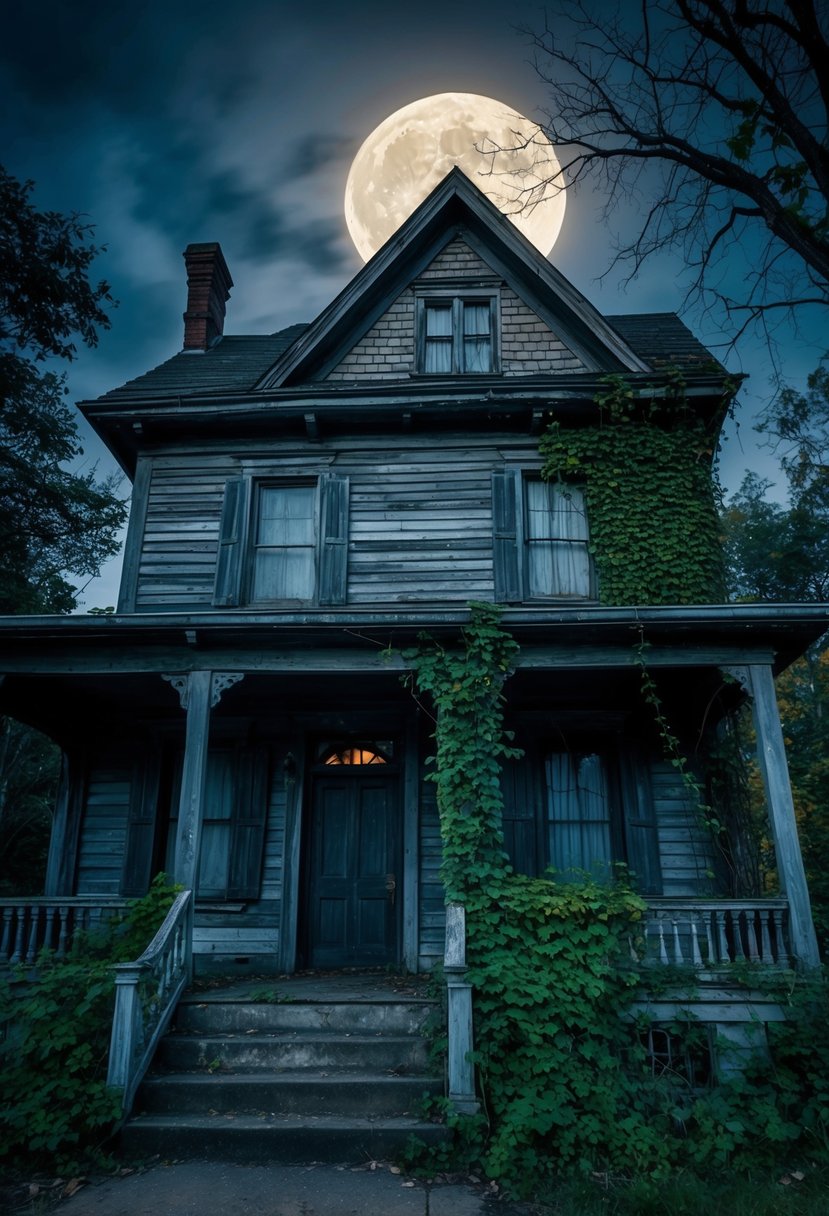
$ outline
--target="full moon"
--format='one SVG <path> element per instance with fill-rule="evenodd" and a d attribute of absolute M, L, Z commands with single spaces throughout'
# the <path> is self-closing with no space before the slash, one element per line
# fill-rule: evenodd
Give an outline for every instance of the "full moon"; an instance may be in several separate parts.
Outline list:
<path fill-rule="evenodd" d="M 561 168 L 552 145 L 535 124 L 498 100 L 470 93 L 444 93 L 417 100 L 389 115 L 362 144 L 351 166 L 345 190 L 345 217 L 353 241 L 362 258 L 367 261 L 388 239 L 455 164 L 459 167 L 545 256 L 550 252 L 562 226 L 565 202 Z"/>

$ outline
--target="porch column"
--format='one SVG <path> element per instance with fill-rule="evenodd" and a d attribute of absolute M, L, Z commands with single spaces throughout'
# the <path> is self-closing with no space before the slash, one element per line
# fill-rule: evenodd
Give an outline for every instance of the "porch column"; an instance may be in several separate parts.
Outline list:
<path fill-rule="evenodd" d="M 463 1114 L 476 1114 L 480 1108 L 475 1092 L 474 1066 L 470 1058 L 473 1048 L 473 1024 L 472 985 L 467 981 L 465 908 L 461 905 L 451 904 L 446 906 L 446 926 L 444 972 L 447 988 L 447 1017 L 449 1102 L 455 1112 Z"/>
<path fill-rule="evenodd" d="M 68 896 L 73 895 L 86 763 L 85 756 L 78 751 L 66 752 L 62 755 L 61 770 L 49 847 L 44 890 L 46 896 Z"/>
<path fill-rule="evenodd" d="M 788 900 L 791 947 L 796 960 L 805 968 L 815 968 L 821 965 L 813 923 L 808 890 L 798 836 L 786 754 L 771 665 L 748 666 L 754 722 L 757 740 L 757 755 L 765 790 L 781 887 Z"/>
<path fill-rule="evenodd" d="M 183 761 L 173 877 L 174 881 L 195 893 L 197 881 L 206 779 L 211 708 L 217 704 L 224 690 L 243 678 L 242 673 L 218 673 L 207 670 L 198 670 L 185 675 L 162 675 L 179 693 L 181 704 L 187 713 L 184 757 Z"/>

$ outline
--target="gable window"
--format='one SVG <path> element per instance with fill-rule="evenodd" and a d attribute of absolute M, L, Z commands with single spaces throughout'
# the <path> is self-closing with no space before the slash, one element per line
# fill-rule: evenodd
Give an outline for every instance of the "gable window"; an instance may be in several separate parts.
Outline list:
<path fill-rule="evenodd" d="M 518 602 L 536 599 L 593 599 L 596 595 L 594 568 L 589 548 L 589 529 L 583 488 L 574 484 L 546 482 L 537 477 L 525 478 L 516 470 L 494 471 L 492 483 L 494 580 L 496 602 Z"/>
<path fill-rule="evenodd" d="M 234 477 L 227 480 L 222 510 L 213 604 L 224 608 L 242 605 L 293 604 L 332 605 L 346 603 L 348 528 L 348 478 L 327 471 L 317 479 L 275 480 Z"/>
<path fill-rule="evenodd" d="M 418 299 L 418 371 L 428 374 L 486 374 L 497 370 L 497 347 L 496 302 L 493 296 L 477 297 L 446 296 L 434 299 Z"/>

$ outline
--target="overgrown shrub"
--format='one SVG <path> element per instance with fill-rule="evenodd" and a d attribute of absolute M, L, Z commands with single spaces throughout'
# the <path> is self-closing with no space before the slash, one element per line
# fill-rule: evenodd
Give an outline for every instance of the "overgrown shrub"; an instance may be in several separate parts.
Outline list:
<path fill-rule="evenodd" d="M 11 1166 L 42 1165 L 64 1168 L 100 1151 L 120 1113 L 120 1097 L 105 1086 L 114 1001 L 113 964 L 138 958 L 158 929 L 176 894 L 163 875 L 157 876 L 147 897 L 130 902 L 125 914 L 98 931 L 77 937 L 69 957 L 60 961 L 49 951 L 41 952 L 34 971 L 21 966 L 0 982 L 0 1024 L 7 1030 L 0 1048 L 0 1089 L 4 1098 L 0 1115 L 0 1159 Z"/>

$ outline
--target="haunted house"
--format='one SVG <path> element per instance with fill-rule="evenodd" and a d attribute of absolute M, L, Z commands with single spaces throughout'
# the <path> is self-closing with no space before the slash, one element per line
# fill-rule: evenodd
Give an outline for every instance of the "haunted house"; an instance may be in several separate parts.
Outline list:
<path fill-rule="evenodd" d="M 774 677 L 823 632 L 828 618 L 823 606 L 607 603 L 581 481 L 543 479 L 538 439 L 551 420 L 565 429 L 595 424 L 608 375 L 622 378 L 633 399 L 649 399 L 681 372 L 685 406 L 708 430 L 714 450 L 727 374 L 673 314 L 604 316 L 458 171 L 454 169 L 315 321 L 263 335 L 225 336 L 224 317 L 232 280 L 218 244 L 189 245 L 183 350 L 158 367 L 80 408 L 134 485 L 118 607 L 114 615 L 4 618 L 0 624 L 1 709 L 54 738 L 65 755 L 43 896 L 4 903 L 4 960 L 54 940 L 84 908 L 106 908 L 145 891 L 161 870 L 192 892 L 195 971 L 275 973 L 379 967 L 426 971 L 444 954 L 440 821 L 426 762 L 433 749 L 431 712 L 404 684 L 405 651 L 424 630 L 449 648 L 458 644 L 472 601 L 497 603 L 520 651 L 505 690 L 507 723 L 523 753 L 503 773 L 505 845 L 518 872 L 605 873 L 622 861 L 649 905 L 642 950 L 651 963 L 684 961 L 702 970 L 744 961 L 773 966 L 818 962 L 774 691 Z M 667 754 L 642 688 L 642 654 L 695 778 L 705 787 L 704 752 L 696 745 L 741 703 L 752 702 L 779 884 L 771 891 L 745 880 L 701 817 L 689 782 Z M 712 1020 L 732 1018 L 719 993 Z"/>

